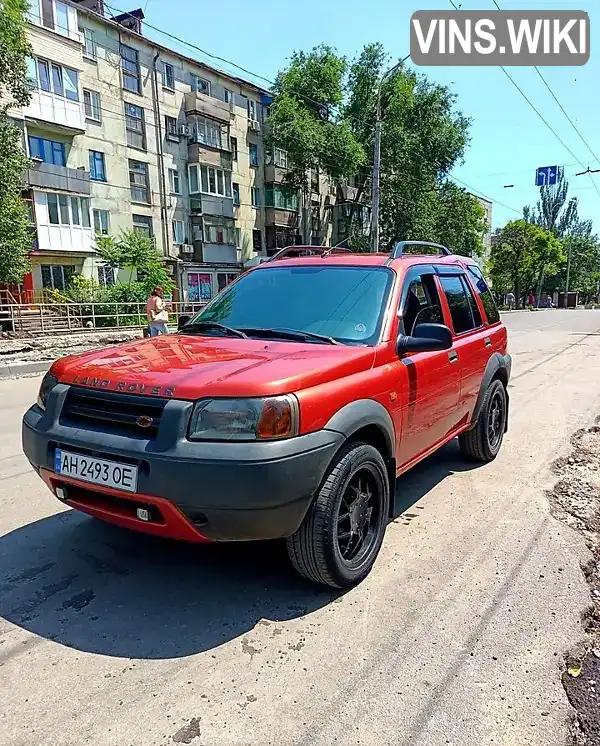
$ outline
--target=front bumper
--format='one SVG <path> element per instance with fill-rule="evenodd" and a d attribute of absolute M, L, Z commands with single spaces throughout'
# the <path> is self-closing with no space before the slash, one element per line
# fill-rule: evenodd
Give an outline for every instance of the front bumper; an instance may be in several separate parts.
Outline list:
<path fill-rule="evenodd" d="M 67 504 L 109 521 L 149 533 L 195 541 L 209 540 L 228 541 L 282 538 L 293 534 L 302 522 L 332 458 L 343 442 L 343 434 L 325 430 L 286 440 L 257 443 L 209 442 L 190 442 L 185 436 L 192 402 L 169 401 L 164 410 L 158 434 L 152 439 L 115 434 L 106 427 L 77 427 L 61 422 L 60 412 L 69 387 L 60 383 L 49 395 L 45 412 L 33 405 L 23 417 L 22 438 L 24 453 L 56 495 L 56 487 L 64 487 Z M 54 473 L 54 454 L 57 447 L 98 457 L 138 464 L 138 493 L 132 494 L 69 479 Z M 149 504 L 156 519 L 148 522 L 136 518 L 135 504 Z"/>

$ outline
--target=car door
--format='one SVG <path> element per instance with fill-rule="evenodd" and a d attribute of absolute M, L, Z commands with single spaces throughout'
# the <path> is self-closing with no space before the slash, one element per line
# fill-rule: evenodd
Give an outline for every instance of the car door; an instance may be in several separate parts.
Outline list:
<path fill-rule="evenodd" d="M 493 352 L 492 342 L 487 325 L 484 321 L 470 284 L 462 267 L 438 266 L 440 285 L 442 289 L 450 318 L 446 319 L 454 334 L 454 348 L 458 357 L 458 365 L 461 381 L 458 409 L 461 422 L 467 422 L 474 407 L 479 393 L 485 369 L 488 361 Z"/>
<path fill-rule="evenodd" d="M 399 467 L 406 467 L 441 441 L 455 428 L 459 418 L 457 413 L 460 395 L 460 373 L 454 349 L 430 352 L 410 353 L 401 358 L 400 362 L 406 369 L 402 377 L 408 381 L 403 397 L 401 439 L 397 448 L 396 458 Z M 434 268 L 430 266 L 419 266 L 408 271 L 404 280 L 399 309 L 399 333 L 411 334 L 419 323 L 443 323 L 444 319 Z"/>

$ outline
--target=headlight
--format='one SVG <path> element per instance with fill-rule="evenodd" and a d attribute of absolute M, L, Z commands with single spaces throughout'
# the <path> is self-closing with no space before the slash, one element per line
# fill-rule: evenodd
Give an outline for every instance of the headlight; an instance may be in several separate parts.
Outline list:
<path fill-rule="evenodd" d="M 37 398 L 37 404 L 42 410 L 46 411 L 46 401 L 49 393 L 58 383 L 58 379 L 50 373 L 46 373 L 42 381 Z"/>
<path fill-rule="evenodd" d="M 297 436 L 299 427 L 298 402 L 294 396 L 276 396 L 278 397 L 234 399 L 216 399 L 201 401 L 195 405 L 190 422 L 189 435 L 190 440 L 226 440 L 239 441 L 276 439 Z"/>

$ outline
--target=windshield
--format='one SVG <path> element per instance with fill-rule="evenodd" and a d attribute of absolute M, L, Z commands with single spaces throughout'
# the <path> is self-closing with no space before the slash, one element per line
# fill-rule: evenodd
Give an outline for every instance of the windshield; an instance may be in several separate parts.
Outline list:
<path fill-rule="evenodd" d="M 206 308 L 191 320 L 191 324 L 199 322 L 215 322 L 236 329 L 285 329 L 302 331 L 327 336 L 344 343 L 368 345 L 378 342 L 385 307 L 393 279 L 393 273 L 385 267 L 360 267 L 306 265 L 261 269 L 248 273 L 209 303 Z"/>

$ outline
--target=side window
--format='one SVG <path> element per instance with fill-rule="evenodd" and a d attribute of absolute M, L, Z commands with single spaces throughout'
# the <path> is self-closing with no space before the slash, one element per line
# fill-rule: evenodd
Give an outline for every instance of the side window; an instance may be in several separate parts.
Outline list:
<path fill-rule="evenodd" d="M 443 323 L 443 317 L 439 297 L 433 275 L 429 274 L 424 274 L 411 281 L 403 304 L 402 317 L 405 335 L 411 335 L 418 324 L 425 323 Z"/>
<path fill-rule="evenodd" d="M 481 326 L 482 322 L 480 314 L 473 294 L 464 277 L 459 275 L 452 275 L 450 276 L 441 276 L 440 280 L 446 296 L 450 310 L 455 334 L 460 334 Z"/>
<path fill-rule="evenodd" d="M 474 265 L 469 265 L 467 268 L 477 292 L 481 299 L 489 323 L 493 324 L 500 321 L 500 316 L 491 291 L 479 268 Z"/>

